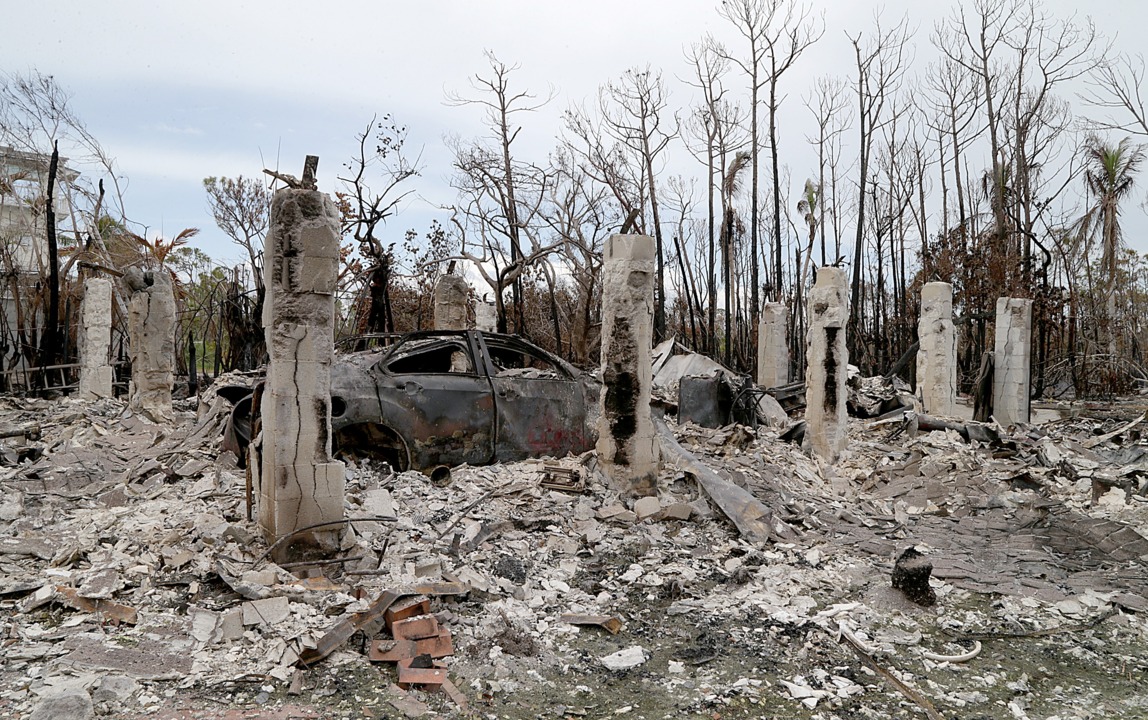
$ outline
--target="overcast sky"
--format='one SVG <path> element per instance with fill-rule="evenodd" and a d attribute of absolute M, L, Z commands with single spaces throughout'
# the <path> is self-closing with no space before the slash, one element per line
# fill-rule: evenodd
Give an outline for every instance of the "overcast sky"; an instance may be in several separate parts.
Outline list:
<path fill-rule="evenodd" d="M 552 86 L 558 97 L 523 128 L 522 149 L 542 161 L 559 128 L 561 110 L 594 96 L 597 87 L 633 66 L 662 69 L 671 87 L 671 106 L 686 107 L 694 98 L 676 78 L 688 74 L 682 49 L 711 33 L 736 45 L 734 34 L 709 0 L 648 0 L 557 2 L 515 0 L 383 2 L 157 2 L 40 3 L 8 1 L 0 12 L 6 31 L 0 47 L 0 69 L 11 73 L 35 70 L 52 75 L 72 94 L 74 107 L 129 179 L 128 214 L 154 234 L 172 235 L 189 226 L 202 229 L 197 243 L 215 259 L 236 261 L 242 254 L 217 231 L 208 212 L 201 182 L 208 175 L 256 176 L 266 166 L 299 175 L 305 154 L 320 155 L 320 188 L 332 193 L 340 167 L 354 152 L 355 136 L 375 114 L 390 113 L 410 128 L 408 146 L 423 153 L 418 192 L 388 229 L 397 241 L 408 226 L 424 230 L 436 207 L 453 201 L 449 191 L 450 155 L 443 143 L 445 136 L 471 137 L 482 133 L 478 108 L 445 105 L 445 91 L 467 91 L 468 77 L 488 69 L 482 51 L 490 48 L 504 62 L 520 64 L 515 86 L 545 95 Z M 936 19 L 952 10 L 947 2 L 832 0 L 815 8 L 825 10 L 826 34 L 786 79 L 790 125 L 781 127 L 784 151 L 800 165 L 807 128 L 799 127 L 801 99 L 817 76 L 829 73 L 849 76 L 853 59 L 846 32 L 869 31 L 877 7 L 892 21 L 908 12 L 915 27 L 918 58 L 932 55 L 927 38 Z M 1078 8 L 1091 13 L 1100 31 L 1113 38 L 1122 27 L 1136 29 L 1116 40 L 1119 48 L 1138 52 L 1137 38 L 1148 24 L 1148 3 L 1124 0 L 1086 4 L 1049 0 L 1048 11 L 1065 17 Z M 812 167 L 790 167 L 794 185 L 800 186 Z"/>

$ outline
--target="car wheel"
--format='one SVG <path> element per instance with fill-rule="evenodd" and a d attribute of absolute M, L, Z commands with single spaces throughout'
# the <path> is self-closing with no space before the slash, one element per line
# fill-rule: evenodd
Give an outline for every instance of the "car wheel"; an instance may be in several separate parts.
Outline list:
<path fill-rule="evenodd" d="M 358 458 L 369 458 L 385 461 L 396 473 L 408 470 L 410 466 L 408 449 L 400 436 L 388 427 L 375 423 L 361 423 L 342 428 L 335 433 L 333 439 L 335 457 Z"/>

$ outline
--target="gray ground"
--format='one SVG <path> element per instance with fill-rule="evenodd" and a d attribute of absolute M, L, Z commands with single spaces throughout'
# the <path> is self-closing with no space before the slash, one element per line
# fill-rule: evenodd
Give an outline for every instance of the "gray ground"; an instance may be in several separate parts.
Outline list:
<path fill-rule="evenodd" d="M 1144 563 L 1148 506 L 1138 494 L 1146 451 L 1134 428 L 1089 448 L 1090 439 L 1123 423 L 1065 419 L 1013 433 L 1014 451 L 968 445 L 952 432 L 890 437 L 895 426 L 852 426 L 849 457 L 825 468 L 778 440 L 774 431 L 676 429 L 680 441 L 728 479 L 750 490 L 797 532 L 792 542 L 749 543 L 707 502 L 691 478 L 670 464 L 662 472 L 660 505 L 690 504 L 689 519 L 640 518 L 590 470 L 584 494 L 542 489 L 543 461 L 456 470 L 451 485 L 438 488 L 416 472 L 392 476 L 361 462 L 349 472 L 349 515 L 396 515 L 396 522 L 355 522 L 337 565 L 281 567 L 255 561 L 266 547 L 245 515 L 243 472 L 217 453 L 221 406 L 185 411 L 176 426 L 156 426 L 113 401 L 94 403 L 7 400 L 0 400 L 0 427 L 39 423 L 40 441 L 6 440 L 8 462 L 39 447 L 43 457 L 0 467 L 0 717 L 73 718 L 397 717 L 422 710 L 450 717 L 697 718 L 1131 718 L 1148 717 L 1148 691 L 1144 690 L 1148 597 Z M 466 698 L 466 712 L 440 692 L 396 693 L 393 666 L 369 664 L 359 635 L 310 670 L 297 671 L 294 658 L 343 615 L 365 608 L 383 589 L 456 580 L 468 584 L 468 594 L 432 596 L 432 608 L 454 637 L 448 675 Z M 894 558 L 909 545 L 922 549 L 934 564 L 935 607 L 918 608 L 888 586 Z M 563 622 L 566 613 L 601 614 L 622 620 L 619 634 Z M 930 660 L 922 654 L 965 655 L 978 641 L 981 653 L 965 662 Z M 624 670 L 608 657 L 622 650 L 638 664 Z"/>

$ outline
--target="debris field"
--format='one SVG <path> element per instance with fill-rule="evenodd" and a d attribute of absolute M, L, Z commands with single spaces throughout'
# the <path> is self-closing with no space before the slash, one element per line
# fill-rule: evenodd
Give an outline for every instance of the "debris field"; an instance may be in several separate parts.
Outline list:
<path fill-rule="evenodd" d="M 173 420 L 156 422 L 118 400 L 0 399 L 0 624 L 0 716 L 27 718 L 373 718 L 396 717 L 579 718 L 1132 718 L 1148 716 L 1148 622 L 1146 456 L 1140 407 L 1095 420 L 1067 406 L 1058 420 L 995 430 L 988 441 L 964 438 L 956 429 L 925 431 L 912 413 L 886 421 L 849 420 L 847 450 L 833 466 L 778 438 L 783 428 L 734 425 L 714 430 L 667 420 L 656 495 L 635 500 L 612 491 L 593 454 L 454 469 L 447 485 L 367 459 L 347 458 L 345 514 L 337 551 L 278 565 L 248 510 L 245 473 L 219 445 L 230 404 L 208 391 L 200 401 L 176 401 Z M 916 594 L 893 587 L 898 559 L 902 582 L 926 583 Z"/>

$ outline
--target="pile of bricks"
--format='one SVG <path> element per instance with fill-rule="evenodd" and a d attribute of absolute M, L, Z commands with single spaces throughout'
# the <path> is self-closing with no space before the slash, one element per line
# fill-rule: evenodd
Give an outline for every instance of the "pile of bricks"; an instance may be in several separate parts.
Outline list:
<path fill-rule="evenodd" d="M 406 691 L 416 686 L 426 690 L 442 689 L 456 704 L 465 709 L 466 699 L 447 677 L 446 664 L 441 659 L 454 654 L 451 633 L 430 612 L 429 598 L 419 595 L 405 598 L 385 610 L 384 623 L 393 638 L 372 641 L 369 651 L 369 661 L 397 663 L 398 687 Z"/>

